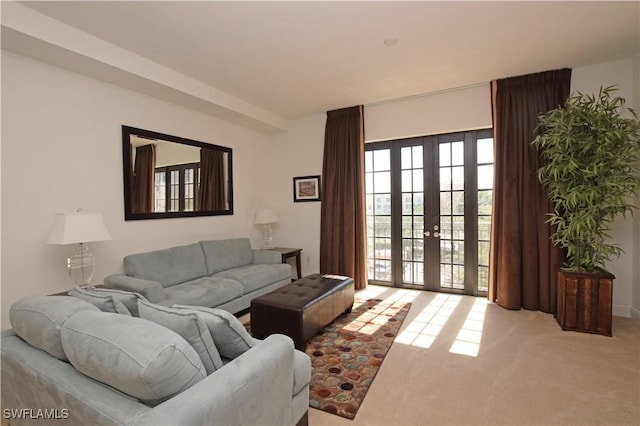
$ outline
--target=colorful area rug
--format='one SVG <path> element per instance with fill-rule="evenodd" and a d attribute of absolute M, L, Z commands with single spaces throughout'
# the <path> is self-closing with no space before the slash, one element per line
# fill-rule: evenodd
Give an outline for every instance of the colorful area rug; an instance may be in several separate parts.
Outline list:
<path fill-rule="evenodd" d="M 378 299 L 356 300 L 352 312 L 341 316 L 307 343 L 306 352 L 312 359 L 312 379 L 310 385 L 310 407 L 318 409 L 350 419 L 354 418 L 369 388 L 396 336 L 410 308 L 410 303 L 391 302 Z"/>

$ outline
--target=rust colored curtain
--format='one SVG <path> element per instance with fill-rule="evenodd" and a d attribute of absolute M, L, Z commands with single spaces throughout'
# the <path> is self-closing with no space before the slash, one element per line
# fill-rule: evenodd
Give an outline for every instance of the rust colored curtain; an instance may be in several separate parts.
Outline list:
<path fill-rule="evenodd" d="M 132 196 L 132 213 L 151 213 L 154 211 L 155 181 L 155 168 L 156 158 L 155 145 L 151 144 L 137 147 L 135 157 L 133 181 Z"/>
<path fill-rule="evenodd" d="M 362 105 L 327 112 L 322 179 L 321 231 L 320 244 L 320 272 L 353 277 L 355 289 L 365 288 L 367 284 L 364 179 L 364 126 Z"/>
<path fill-rule="evenodd" d="M 198 197 L 198 210 L 204 211 L 217 210 L 224 210 L 226 207 L 225 182 L 224 159 L 224 152 L 205 148 L 201 148 L 200 155 L 200 181 Z"/>
<path fill-rule="evenodd" d="M 551 244 L 550 237 L 552 230 L 546 222 L 551 206 L 546 191 L 538 182 L 536 172 L 542 163 L 537 151 L 531 144 L 534 138 L 538 115 L 562 105 L 569 95 L 571 70 L 563 69 L 499 80 L 492 82 L 495 158 L 495 167 L 490 269 L 489 299 L 508 309 L 526 309 L 554 313 L 556 309 L 556 287 L 554 271 L 556 265 L 561 265 L 563 258 L 562 251 Z"/>

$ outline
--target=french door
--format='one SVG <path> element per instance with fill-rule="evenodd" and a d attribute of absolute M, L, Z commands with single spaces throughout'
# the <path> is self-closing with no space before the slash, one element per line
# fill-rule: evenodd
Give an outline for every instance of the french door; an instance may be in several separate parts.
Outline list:
<path fill-rule="evenodd" d="M 485 295 L 488 288 L 488 271 L 493 175 L 493 142 L 491 129 L 366 144 L 365 156 L 368 263 L 368 279 L 373 283 L 401 287 L 475 295 Z"/>

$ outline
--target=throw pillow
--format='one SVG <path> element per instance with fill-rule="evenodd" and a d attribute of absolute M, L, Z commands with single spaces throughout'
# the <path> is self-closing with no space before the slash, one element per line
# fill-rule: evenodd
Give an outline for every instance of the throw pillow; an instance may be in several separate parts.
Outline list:
<path fill-rule="evenodd" d="M 183 391 L 206 377 L 205 369 L 193 348 L 181 337 L 174 332 L 150 321 L 134 317 L 96 311 L 87 311 L 74 314 L 62 325 L 61 334 L 63 349 L 72 365 L 81 373 L 150 405 L 155 405 Z"/>
<path fill-rule="evenodd" d="M 93 304 L 104 312 L 116 313 L 131 316 L 130 312 L 124 304 L 119 300 L 108 295 L 98 294 L 89 289 L 87 289 L 76 286 L 71 290 L 71 296 L 85 300 Z"/>
<path fill-rule="evenodd" d="M 243 325 L 235 316 L 227 311 L 220 309 L 196 306 L 174 305 L 173 308 L 179 309 L 185 312 L 195 312 L 205 323 L 211 335 L 220 354 L 226 358 L 234 359 L 255 345 L 255 339 L 252 338 Z"/>
<path fill-rule="evenodd" d="M 114 301 L 119 301 L 125 306 L 132 316 L 139 317 L 138 308 L 138 299 L 148 300 L 145 297 L 138 293 L 116 289 L 100 287 L 90 287 L 92 288 L 84 289 L 94 294 L 112 297 Z"/>
<path fill-rule="evenodd" d="M 212 373 L 223 366 L 223 362 L 206 325 L 194 312 L 186 312 L 140 300 L 139 299 L 138 306 L 140 317 L 154 322 L 174 331 L 184 338 L 197 352 L 208 374 Z"/>
<path fill-rule="evenodd" d="M 66 296 L 27 296 L 15 302 L 10 308 L 9 319 L 12 327 L 18 336 L 32 346 L 42 350 L 63 361 L 68 361 L 63 349 L 60 334 L 60 327 L 74 314 L 81 311 L 100 311 L 92 304 L 83 300 Z"/>

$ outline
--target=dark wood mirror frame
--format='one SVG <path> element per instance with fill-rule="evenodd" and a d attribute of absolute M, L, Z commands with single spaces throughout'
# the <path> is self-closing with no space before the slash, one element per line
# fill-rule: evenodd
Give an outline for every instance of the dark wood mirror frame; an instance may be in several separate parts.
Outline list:
<path fill-rule="evenodd" d="M 124 199 L 125 220 L 160 219 L 186 217 L 225 215 L 233 215 L 232 149 L 227 147 L 207 143 L 123 125 L 122 130 L 123 164 Z M 203 210 L 183 211 L 155 212 L 134 212 L 132 208 L 133 180 L 133 174 L 134 166 L 132 160 L 134 156 L 133 151 L 132 137 L 136 137 L 149 140 L 151 142 L 156 141 L 173 143 L 192 146 L 199 149 L 203 148 L 221 152 L 222 158 L 226 159 L 225 169 L 227 184 L 225 188 L 226 192 L 225 209 L 213 210 Z"/>

